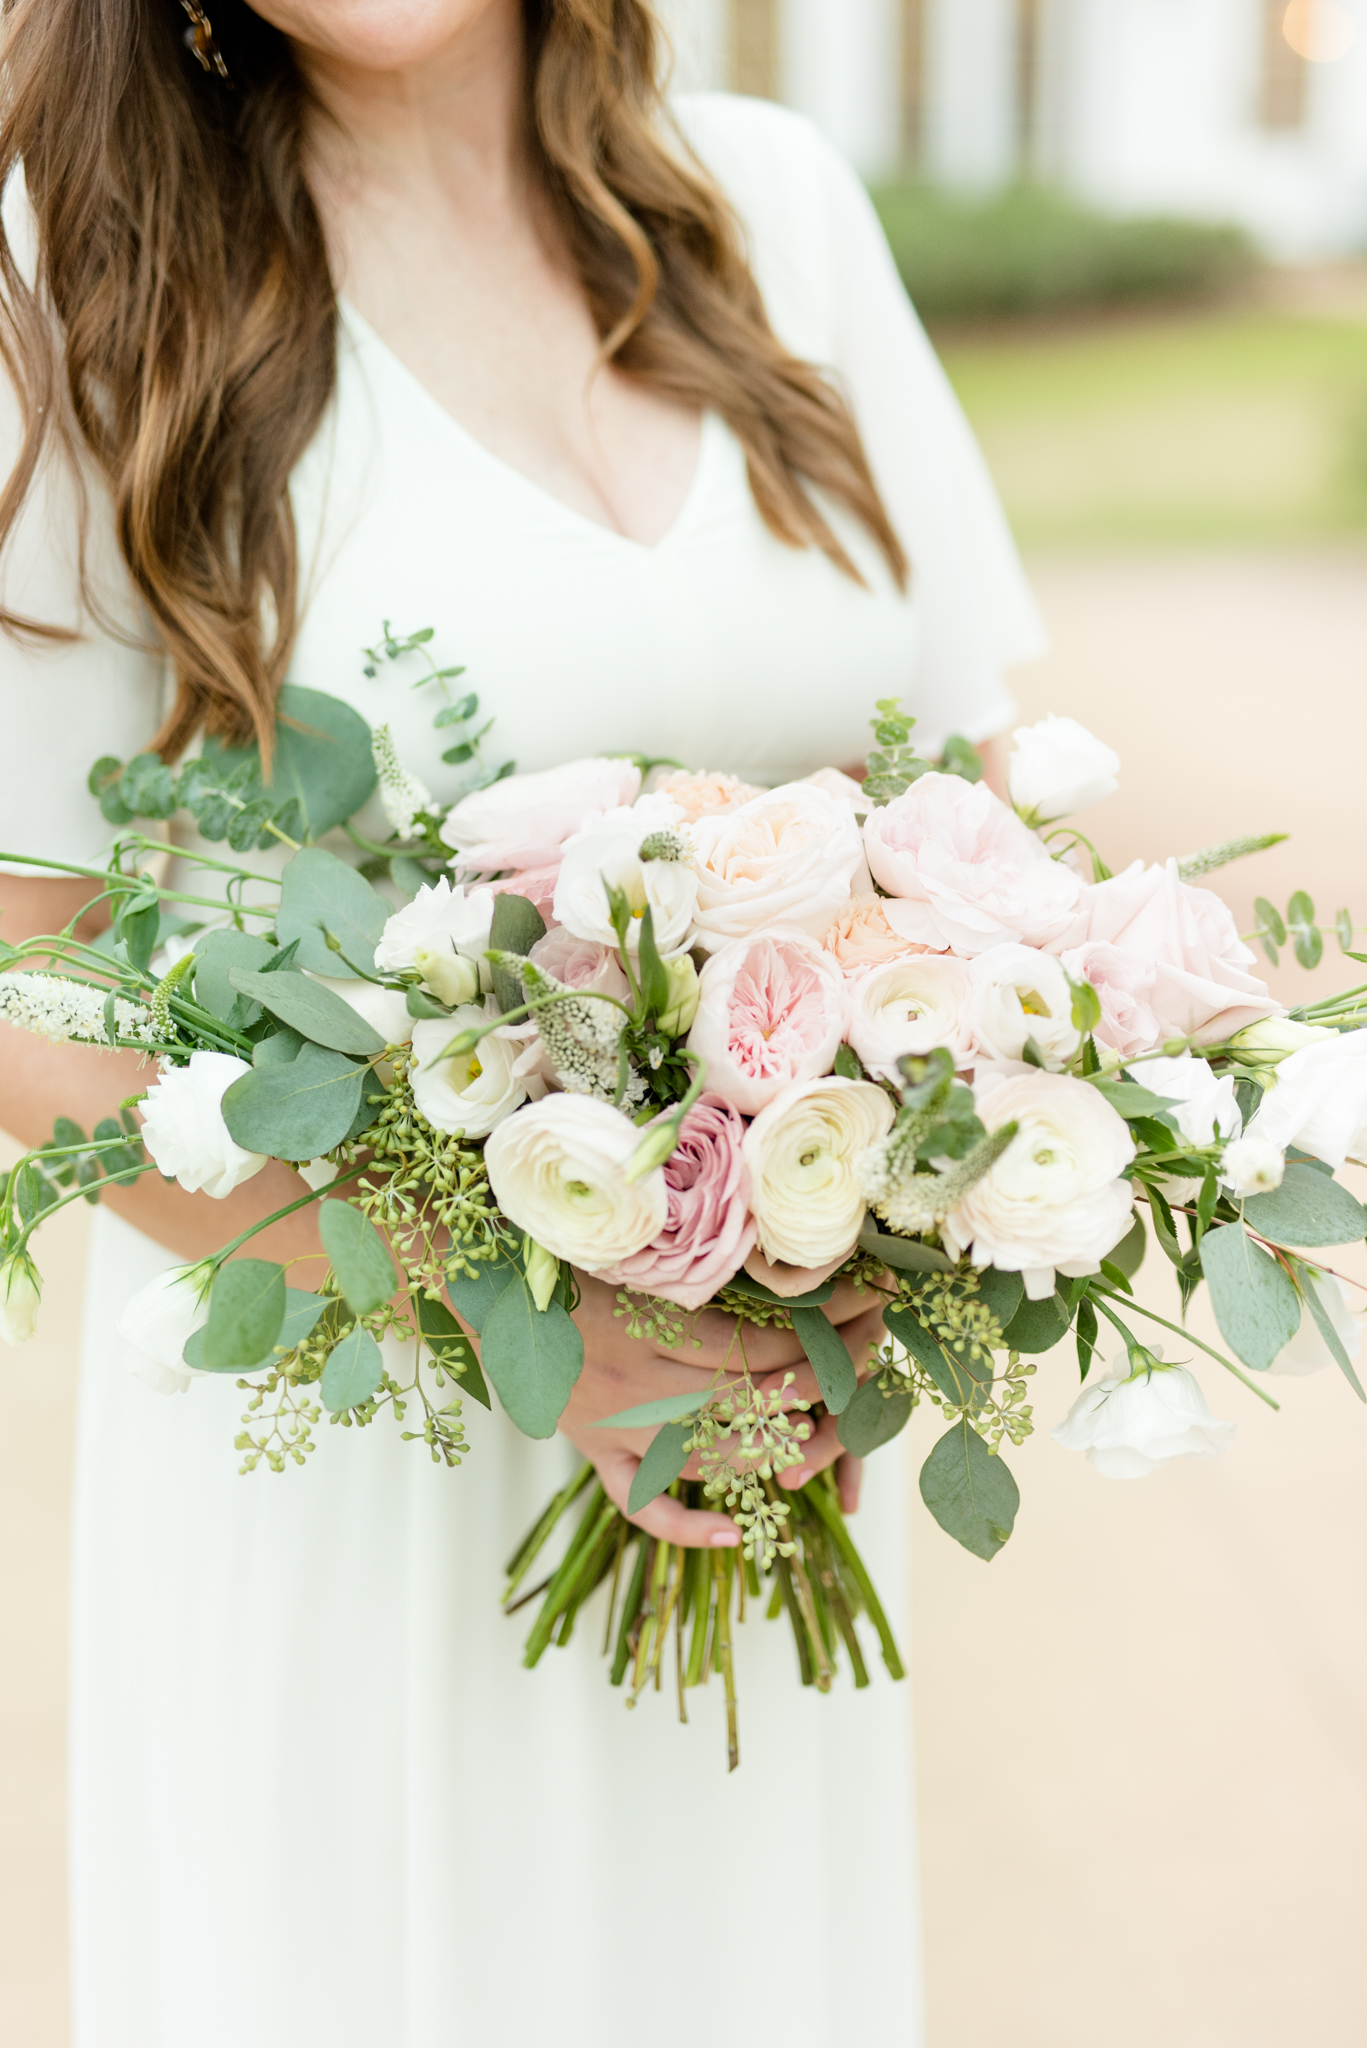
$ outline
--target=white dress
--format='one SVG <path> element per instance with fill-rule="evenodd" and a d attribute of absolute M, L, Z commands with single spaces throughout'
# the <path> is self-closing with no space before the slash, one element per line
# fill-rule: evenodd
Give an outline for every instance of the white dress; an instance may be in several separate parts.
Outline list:
<path fill-rule="evenodd" d="M 667 1691 L 628 1714 L 607 1681 L 590 1612 L 570 1648 L 520 1668 L 527 1616 L 500 1616 L 501 1564 L 574 1457 L 467 1403 L 470 1456 L 451 1473 L 393 1428 L 326 1429 L 307 1469 L 237 1476 L 238 1389 L 200 1381 L 186 1399 L 159 1399 L 123 1371 L 112 1329 L 122 1303 L 171 1256 L 105 1211 L 96 1212 L 79 1447 L 74 1638 L 72 1828 L 76 2048 L 587 2048 L 782 2041 L 791 2048 L 919 2042 L 921 1992 L 908 1694 L 876 1667 L 869 1691 L 803 1692 L 786 1624 L 747 1623 L 738 1641 L 742 1767 L 727 1777 L 719 1685 L 691 1694 L 684 1729 Z M 786 343 L 841 377 L 916 574 L 910 601 L 897 595 L 866 535 L 836 515 L 870 588 L 771 538 L 753 508 L 738 443 L 710 417 L 688 502 L 660 545 L 647 549 L 590 523 L 482 449 L 358 319 L 345 315 L 337 405 L 295 480 L 309 603 L 291 675 L 391 723 L 402 758 L 442 795 L 459 771 L 442 768 L 431 689 L 410 689 L 411 666 L 363 678 L 360 652 L 388 617 L 401 632 L 432 624 L 439 659 L 462 662 L 495 724 L 490 751 L 530 769 L 594 750 L 630 748 L 774 781 L 863 753 L 874 699 L 897 694 L 919 713 L 925 738 L 997 731 L 1012 715 L 1001 671 L 1038 650 L 1035 614 L 977 453 L 901 291 L 862 189 L 806 123 L 769 106 L 711 97 L 683 103 L 682 119 L 744 218 L 772 320 Z M 97 638 L 55 656 L 0 646 L 7 735 L 3 844 L 84 860 L 108 837 L 83 782 L 97 753 L 132 753 L 157 723 L 163 678 L 149 658 Z M 895 1452 L 870 1466 L 858 1537 L 906 1643 L 902 1463 Z M 45 500 L 46 548 L 24 536 L 28 604 L 70 609 L 60 481 Z"/>

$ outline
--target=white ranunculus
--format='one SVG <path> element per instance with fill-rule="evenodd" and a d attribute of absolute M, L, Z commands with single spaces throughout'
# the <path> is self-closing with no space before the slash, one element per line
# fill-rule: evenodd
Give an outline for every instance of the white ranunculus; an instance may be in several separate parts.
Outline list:
<path fill-rule="evenodd" d="M 950 955 L 908 953 L 861 970 L 848 980 L 848 1039 L 868 1072 L 876 1078 L 898 1082 L 897 1061 L 904 1056 L 923 1056 L 939 1047 L 949 1050 L 957 1069 L 971 1065 L 976 1046 L 970 1015 L 971 976 L 965 963 Z"/>
<path fill-rule="evenodd" d="M 807 1268 L 826 1266 L 847 1256 L 857 1241 L 866 1206 L 858 1166 L 863 1154 L 890 1130 L 895 1113 L 888 1095 L 873 1083 L 831 1077 L 792 1083 L 756 1116 L 743 1140 L 743 1155 L 750 1178 L 759 1249 L 769 1262 Z"/>
<path fill-rule="evenodd" d="M 483 1139 L 527 1099 L 527 1088 L 513 1071 L 520 1049 L 516 1042 L 488 1032 L 469 1053 L 441 1057 L 447 1047 L 463 1031 L 488 1022 L 484 1008 L 461 1005 L 446 1019 L 421 1020 L 414 1025 L 412 1037 L 413 1064 L 409 1077 L 417 1110 L 433 1128 L 448 1134 L 461 1133 L 468 1139 Z"/>
<path fill-rule="evenodd" d="M 1348 1297 L 1341 1283 L 1335 1276 L 1307 1270 L 1306 1284 L 1312 1287 L 1332 1326 L 1341 1340 L 1350 1362 L 1356 1366 L 1360 1355 L 1367 1316 L 1353 1313 Z M 1303 1308 L 1299 1329 L 1269 1369 L 1274 1373 L 1286 1376 L 1308 1376 L 1335 1361 L 1311 1311 L 1308 1306 Z"/>
<path fill-rule="evenodd" d="M 267 1154 L 245 1150 L 231 1138 L 220 1105 L 229 1086 L 253 1069 L 237 1056 L 213 1051 L 195 1051 L 185 1066 L 162 1063 L 159 1080 L 149 1089 L 141 1107 L 144 1120 L 141 1137 L 146 1150 L 165 1177 L 174 1177 L 186 1192 L 202 1191 L 215 1198 L 224 1198 L 268 1164 Z"/>
<path fill-rule="evenodd" d="M 1064 1447 L 1082 1451 L 1102 1476 L 1121 1479 L 1143 1478 L 1171 1459 L 1182 1456 L 1213 1457 L 1231 1447 L 1236 1425 L 1212 1417 L 1198 1382 L 1185 1367 L 1160 1364 L 1132 1373 L 1126 1354 L 1114 1360 L 1111 1375 L 1085 1386 L 1063 1422 L 1050 1433 Z"/>
<path fill-rule="evenodd" d="M 1254 1069 L 1275 1068 L 1291 1055 L 1312 1044 L 1335 1038 L 1338 1034 L 1329 1027 L 1312 1025 L 1276 1016 L 1263 1019 L 1239 1032 L 1230 1040 L 1230 1049 L 1242 1066 Z"/>
<path fill-rule="evenodd" d="M 333 978 L 310 973 L 309 977 L 339 997 L 378 1034 L 387 1046 L 406 1045 L 411 1038 L 414 1020 L 408 1010 L 405 996 L 380 984 L 355 978 Z"/>
<path fill-rule="evenodd" d="M 647 797 L 631 808 L 623 807 L 594 818 L 584 831 L 567 841 L 554 894 L 554 917 L 578 938 L 612 949 L 618 944 L 611 917 L 607 884 L 623 891 L 632 916 L 627 932 L 628 949 L 635 952 L 646 907 L 650 908 L 657 951 L 666 960 L 686 950 L 691 943 L 698 882 L 687 859 L 641 858 L 641 846 L 657 835 L 680 835 L 680 812 L 666 797 Z"/>
<path fill-rule="evenodd" d="M 1323 1161 L 1338 1173 L 1349 1159 L 1367 1163 L 1367 1029 L 1357 1029 L 1311 1045 L 1290 1055 L 1280 1064 L 1248 1129 L 1282 1150 L 1291 1145 Z"/>
<path fill-rule="evenodd" d="M 185 1364 L 182 1353 L 189 1336 L 207 1322 L 209 1313 L 208 1275 L 203 1267 L 179 1266 L 160 1273 L 126 1303 L 116 1322 L 123 1366 L 156 1392 L 170 1395 L 187 1391 L 193 1377 L 215 1377 Z"/>
<path fill-rule="evenodd" d="M 0 1266 L 0 1340 L 13 1347 L 35 1336 L 41 1294 L 41 1278 L 35 1265 L 26 1253 L 11 1253 Z"/>
<path fill-rule="evenodd" d="M 943 1223 L 941 1236 L 954 1257 L 967 1252 L 976 1266 L 1021 1272 L 1029 1299 L 1044 1299 L 1054 1291 L 1057 1272 L 1074 1277 L 1094 1272 L 1130 1226 L 1133 1191 L 1126 1173 L 1136 1149 L 1127 1125 L 1095 1087 L 1080 1079 L 1036 1072 L 1007 1079 L 980 1076 L 973 1085 L 978 1114 L 989 1133 L 1015 1121 L 1018 1134 Z"/>
<path fill-rule="evenodd" d="M 698 942 L 710 952 L 776 924 L 795 926 L 820 941 L 849 898 L 862 858 L 861 839 L 850 804 L 813 783 L 789 783 L 754 798 L 731 812 L 702 818 L 692 829 L 698 887 L 696 922 Z"/>
<path fill-rule="evenodd" d="M 1066 1066 L 1081 1044 L 1081 1034 L 1072 1020 L 1073 990 L 1066 972 L 1054 956 L 1024 945 L 1003 944 L 978 955 L 972 962 L 969 1010 L 973 1035 L 981 1051 L 994 1060 L 1019 1060 L 1032 1039 L 1045 1066 L 1056 1071 Z"/>
<path fill-rule="evenodd" d="M 765 932 L 733 942 L 707 958 L 700 977 L 698 1004 L 688 1038 L 688 1048 L 705 1062 L 707 1089 L 743 1114 L 753 1116 L 792 1082 L 829 1074 L 846 1026 L 845 980 L 831 955 L 803 930 L 778 925 Z"/>
<path fill-rule="evenodd" d="M 628 1182 L 625 1170 L 640 1143 L 640 1133 L 628 1117 L 608 1104 L 577 1094 L 549 1096 L 498 1125 L 485 1147 L 485 1161 L 493 1191 L 504 1215 L 554 1255 L 590 1272 L 613 1266 L 643 1250 L 663 1231 L 668 1217 L 668 1188 L 660 1168 Z"/>
<path fill-rule="evenodd" d="M 1220 1177 L 1228 1190 L 1237 1200 L 1276 1190 L 1284 1177 L 1285 1161 L 1284 1152 L 1256 1132 L 1236 1138 L 1226 1146 L 1221 1163 Z"/>
<path fill-rule="evenodd" d="M 485 958 L 496 897 L 490 888 L 452 885 L 444 876 L 433 885 L 421 886 L 415 898 L 387 920 L 375 951 L 376 973 L 394 975 L 418 972 L 431 993 L 445 1003 L 469 1002 L 492 988 L 491 969 Z"/>
<path fill-rule="evenodd" d="M 1115 792 L 1120 763 L 1117 754 L 1072 718 L 1050 715 L 1033 726 L 1017 729 L 1013 734 L 1015 745 L 1008 766 L 1008 785 L 1012 803 L 1025 822 L 1034 828 L 1084 810 Z"/>
<path fill-rule="evenodd" d="M 506 777 L 461 799 L 448 814 L 441 828 L 442 841 L 456 850 L 459 867 L 488 874 L 551 866 L 558 860 L 563 844 L 582 829 L 590 815 L 633 803 L 640 789 L 640 769 L 631 762 L 617 757 L 587 757 L 544 770 Z"/>

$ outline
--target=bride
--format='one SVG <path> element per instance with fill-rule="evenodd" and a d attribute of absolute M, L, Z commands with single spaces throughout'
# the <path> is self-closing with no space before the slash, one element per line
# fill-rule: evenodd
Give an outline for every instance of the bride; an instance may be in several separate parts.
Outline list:
<path fill-rule="evenodd" d="M 855 179 L 805 122 L 771 106 L 714 96 L 661 101 L 658 31 L 643 0 L 252 0 L 35 0 L 4 9 L 5 352 L 4 843 L 59 861 L 91 861 L 109 835 L 84 779 L 95 757 L 266 732 L 285 676 L 389 722 L 403 760 L 442 798 L 458 783 L 410 673 L 362 655 L 382 629 L 434 626 L 440 664 L 462 663 L 494 725 L 490 745 L 525 769 L 624 747 L 773 783 L 863 755 L 873 699 L 902 697 L 928 750 L 953 729 L 985 741 L 1011 718 L 1002 669 L 1037 650 L 1037 622 L 988 482 Z M 298 1187 L 277 1165 L 220 1204 L 144 1179 L 95 1213 L 78 1463 L 71 1830 L 77 2048 L 534 2048 L 781 2040 L 792 2048 L 918 2041 L 920 1982 L 906 1700 L 891 1683 L 821 1699 L 798 1689 L 786 1631 L 753 1620 L 738 1643 L 745 1760 L 730 1779 L 710 1693 L 681 1729 L 663 1698 L 625 1714 L 596 1657 L 591 1631 L 528 1675 L 497 1604 L 500 1562 L 575 1455 L 590 1454 L 621 1505 L 645 1437 L 594 1431 L 595 1418 L 690 1383 L 719 1339 L 681 1362 L 625 1335 L 609 1288 L 584 1281 L 585 1372 L 558 1444 L 534 1444 L 477 1410 L 461 1470 L 435 1469 L 395 1432 L 329 1431 L 305 1470 L 237 1476 L 238 1390 L 214 1382 L 162 1401 L 123 1370 L 116 1328 L 123 1303 L 162 1267 L 204 1255 Z M 29 1144 L 67 1114 L 88 1128 L 151 1078 L 135 1058 L 8 1036 L 0 1121 Z M 901 1476 L 893 1457 L 871 1469 L 861 1542 L 894 1605 L 902 1576 Z M 6 939 L 61 926 L 90 890 L 13 868 L 0 877 Z M 671 1541 L 733 1542 L 729 1521 L 660 1499 L 639 1519 Z M 310 1227 L 291 1219 L 253 1250 L 273 1259 L 316 1256 Z M 872 1333 L 855 1296 L 836 1304 L 857 1358 Z M 767 1368 L 791 1362 L 792 1340 L 768 1333 Z M 803 1476 L 837 1456 L 823 1431 Z"/>

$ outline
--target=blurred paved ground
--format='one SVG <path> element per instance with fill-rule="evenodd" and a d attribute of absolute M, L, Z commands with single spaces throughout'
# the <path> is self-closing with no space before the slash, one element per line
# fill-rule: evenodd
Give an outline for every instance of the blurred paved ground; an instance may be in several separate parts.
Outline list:
<path fill-rule="evenodd" d="M 1025 1497 L 1014 1540 L 989 1569 L 955 1548 L 917 1508 L 915 1669 L 933 2048 L 1302 2048 L 1360 2048 L 1367 1970 L 1359 1929 L 1367 1798 L 1362 1760 L 1367 1668 L 1361 1587 L 1367 1554 L 1367 1417 L 1335 1375 L 1279 1383 L 1284 1412 L 1274 1417 L 1209 1361 L 1198 1368 L 1215 1411 L 1240 1423 L 1236 1451 L 1221 1461 L 1185 1464 L 1139 1485 L 1108 1484 L 1046 1436 L 1074 1395 L 1077 1370 L 1067 1350 L 1044 1362 L 1034 1384 L 1041 1433 L 1012 1458 Z M 1292 844 L 1226 875 L 1228 895 L 1243 919 L 1253 896 L 1307 887 L 1329 913 L 1345 900 L 1367 924 L 1361 791 L 1367 675 L 1367 553 L 1037 561 L 1034 570 L 1056 651 L 1020 688 L 1027 713 L 1073 712 L 1123 753 L 1123 792 L 1090 821 L 1114 865 L 1273 825 L 1294 831 Z M 61 1746 L 72 1388 L 84 1209 L 48 1226 L 43 1336 L 0 1360 L 0 2038 L 21 2048 L 65 2048 Z M 1281 992 L 1300 1000 L 1310 983 L 1293 968 Z M 1160 1275 L 1150 1303 L 1166 1313 Z"/>

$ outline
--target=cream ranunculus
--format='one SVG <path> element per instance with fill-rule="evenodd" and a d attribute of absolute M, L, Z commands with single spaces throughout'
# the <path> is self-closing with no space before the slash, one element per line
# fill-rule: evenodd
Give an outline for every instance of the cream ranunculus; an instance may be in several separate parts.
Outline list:
<path fill-rule="evenodd" d="M 770 1262 L 814 1269 L 846 1257 L 857 1241 L 866 1206 L 858 1166 L 863 1154 L 890 1130 L 895 1112 L 887 1093 L 871 1083 L 831 1077 L 791 1084 L 760 1112 L 748 1129 L 743 1145 L 760 1252 Z"/>
<path fill-rule="evenodd" d="M 974 1085 L 977 1111 L 989 1133 L 1015 1121 L 1019 1129 L 1008 1147 L 945 1220 L 941 1235 L 953 1256 L 969 1253 L 975 1265 L 1021 1272 L 1029 1299 L 1043 1299 L 1053 1292 L 1058 1271 L 1072 1277 L 1095 1272 L 1129 1226 L 1134 1198 L 1126 1172 L 1136 1148 L 1126 1123 L 1092 1084 L 1071 1077 L 1036 1073 Z"/>
<path fill-rule="evenodd" d="M 476 1006 L 460 1006 L 446 1019 L 423 1020 L 414 1025 L 412 1039 L 414 1062 L 409 1077 L 417 1110 L 433 1128 L 448 1134 L 461 1133 L 468 1139 L 484 1138 L 527 1099 L 527 1086 L 513 1073 L 521 1046 L 495 1033 L 486 1033 L 472 1052 L 441 1057 L 460 1032 L 486 1023 L 486 1011 Z"/>
<path fill-rule="evenodd" d="M 795 926 L 820 941 L 850 896 L 863 849 L 849 804 L 810 783 L 789 783 L 752 799 L 735 811 L 702 819 L 692 830 L 698 891 L 695 917 L 698 942 L 710 952 L 776 924 Z"/>
<path fill-rule="evenodd" d="M 656 948 L 665 960 L 686 950 L 692 941 L 697 882 L 688 858 L 642 857 L 642 849 L 675 841 L 681 855 L 686 853 L 678 809 L 665 797 L 647 797 L 634 807 L 617 809 L 597 819 L 567 843 L 554 894 L 554 917 L 578 938 L 613 949 L 617 945 L 608 896 L 608 884 L 624 892 L 629 905 L 628 950 L 636 950 L 645 909 L 650 907 Z"/>
<path fill-rule="evenodd" d="M 209 1313 L 208 1284 L 213 1275 L 206 1268 L 178 1266 L 160 1273 L 125 1304 L 116 1324 L 124 1367 L 156 1392 L 166 1394 L 184 1393 L 194 1377 L 216 1377 L 186 1365 L 182 1354 L 189 1336 L 207 1322 Z"/>
<path fill-rule="evenodd" d="M 376 973 L 394 975 L 416 972 L 432 994 L 445 1003 L 469 1002 L 492 987 L 490 965 L 484 960 L 496 898 L 492 890 L 483 887 L 465 888 L 442 877 L 434 884 L 420 888 L 415 898 L 387 920 L 375 951 Z"/>
<path fill-rule="evenodd" d="M 590 1272 L 613 1266 L 641 1251 L 663 1232 L 668 1216 L 668 1191 L 663 1171 L 658 1168 L 631 1182 L 625 1170 L 642 1136 L 630 1119 L 609 1105 L 577 1094 L 551 1095 L 498 1125 L 485 1147 L 485 1161 L 493 1191 L 504 1214 L 550 1252 Z"/>
<path fill-rule="evenodd" d="M 791 1083 L 828 1074 L 845 1030 L 846 1015 L 845 981 L 832 956 L 804 931 L 779 925 L 763 933 L 739 940 L 711 955 L 702 969 L 697 1010 L 688 1039 L 689 1049 L 704 1060 L 708 1090 L 745 1115 L 754 1115 Z"/>
<path fill-rule="evenodd" d="M 1066 973 L 1054 956 L 1024 945 L 1005 944 L 978 955 L 972 964 L 969 1011 L 974 1039 L 983 1053 L 996 1060 L 1019 1060 L 1031 1040 L 1046 1067 L 1057 1071 L 1067 1065 L 1081 1044 L 1081 1033 L 1072 1020 L 1073 989 Z"/>
<path fill-rule="evenodd" d="M 1101 1475 L 1124 1480 L 1145 1477 L 1165 1462 L 1179 1456 L 1216 1456 L 1231 1447 L 1236 1425 L 1213 1418 L 1198 1382 L 1183 1366 L 1164 1367 L 1154 1352 L 1151 1365 L 1132 1370 L 1125 1353 L 1115 1360 L 1110 1375 L 1084 1388 L 1065 1419 L 1050 1435 L 1065 1447 L 1083 1451 Z"/>
<path fill-rule="evenodd" d="M 11 1346 L 27 1341 L 35 1335 L 41 1295 L 41 1278 L 35 1265 L 26 1253 L 12 1253 L 0 1265 L 0 1340 Z"/>
<path fill-rule="evenodd" d="M 1033 726 L 1017 729 L 1013 734 L 1015 746 L 1008 765 L 1008 785 L 1012 802 L 1025 823 L 1033 827 L 1049 823 L 1087 808 L 1116 792 L 1120 762 L 1116 753 L 1072 718 L 1049 715 Z"/>
<path fill-rule="evenodd" d="M 588 816 L 634 802 L 640 787 L 640 770 L 632 763 L 622 758 L 593 757 L 567 762 L 551 769 L 506 777 L 462 799 L 448 814 L 441 828 L 442 841 L 456 850 L 458 865 L 466 870 L 488 874 L 555 865 L 565 841 L 582 829 Z"/>
<path fill-rule="evenodd" d="M 268 1155 L 245 1150 L 232 1139 L 222 1115 L 221 1100 L 231 1084 L 252 1071 L 246 1062 L 232 1055 L 211 1051 L 195 1051 L 184 1067 L 163 1063 L 158 1081 L 149 1089 L 142 1105 L 142 1143 L 164 1176 L 173 1177 L 186 1192 L 202 1191 L 215 1198 L 224 1198 L 268 1164 Z"/>
<path fill-rule="evenodd" d="M 1367 1029 L 1357 1029 L 1308 1046 L 1283 1060 L 1247 1130 L 1283 1150 L 1291 1145 L 1327 1163 L 1337 1173 L 1349 1159 L 1367 1163 Z"/>
<path fill-rule="evenodd" d="M 1049 944 L 1075 921 L 1083 884 L 1070 867 L 1052 859 L 1043 844 L 984 783 L 970 784 L 955 775 L 928 773 L 887 806 L 871 810 L 863 832 L 871 876 L 891 895 L 883 907 L 888 924 L 902 936 L 932 948 L 972 956 L 1004 943 Z"/>
<path fill-rule="evenodd" d="M 971 1064 L 976 1046 L 970 1016 L 971 984 L 969 966 L 952 956 L 908 951 L 890 961 L 867 968 L 849 981 L 848 1039 L 868 1072 L 876 1078 L 897 1082 L 897 1060 L 905 1055 L 923 1056 L 940 1046 L 950 1051 L 957 1069 Z"/>

